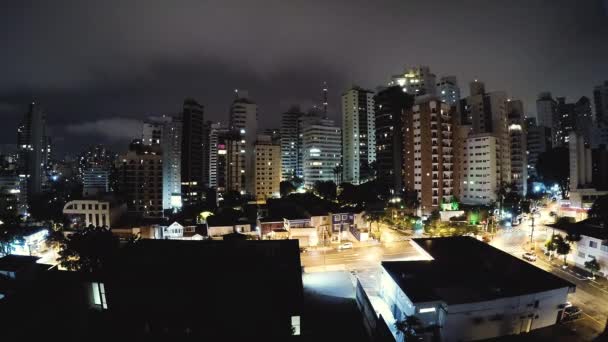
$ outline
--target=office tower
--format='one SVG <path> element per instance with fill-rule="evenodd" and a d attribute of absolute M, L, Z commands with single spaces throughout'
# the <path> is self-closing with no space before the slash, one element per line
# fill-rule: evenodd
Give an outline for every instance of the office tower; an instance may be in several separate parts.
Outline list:
<path fill-rule="evenodd" d="M 539 177 L 536 168 L 539 155 L 552 148 L 552 144 L 551 127 L 539 126 L 534 123 L 527 126 L 527 136 L 526 141 L 528 165 L 528 175 L 533 178 Z"/>
<path fill-rule="evenodd" d="M 23 121 L 18 128 L 18 143 L 20 158 L 20 173 L 25 175 L 27 179 L 27 197 L 29 201 L 36 195 L 41 193 L 44 179 L 46 166 L 45 155 L 47 154 L 48 142 L 46 135 L 46 116 L 42 109 L 35 102 L 31 102 L 28 112 L 25 115 Z"/>
<path fill-rule="evenodd" d="M 343 159 L 343 181 L 355 184 L 363 183 L 373 178 L 372 164 L 376 159 L 375 121 L 373 92 L 355 86 L 345 92 L 342 96 L 342 137 L 343 149 L 342 153 Z"/>
<path fill-rule="evenodd" d="M 255 197 L 257 201 L 266 201 L 266 199 L 274 197 L 280 197 L 281 167 L 281 146 L 277 144 L 273 143 L 271 135 L 258 135 L 255 145 L 255 155 L 256 159 L 255 168 Z"/>
<path fill-rule="evenodd" d="M 462 183 L 460 186 L 461 202 L 465 204 L 480 205 L 487 205 L 496 201 L 498 188 L 501 180 L 500 178 L 499 165 L 497 157 L 501 152 L 497 152 L 501 147 L 497 138 L 492 133 L 482 133 L 480 134 L 472 134 L 467 138 L 462 153 L 463 157 L 461 175 Z"/>
<path fill-rule="evenodd" d="M 574 105 L 575 126 L 575 130 L 578 135 L 582 135 L 584 138 L 586 143 L 591 144 L 592 142 L 593 118 L 591 103 L 590 99 L 583 95 Z"/>
<path fill-rule="evenodd" d="M 391 86 L 400 86 L 404 92 L 415 96 L 430 95 L 436 95 L 436 75 L 431 72 L 428 66 L 410 67 L 402 74 L 392 76 L 392 78 L 388 85 Z"/>
<path fill-rule="evenodd" d="M 511 184 L 511 178 L 510 138 L 508 128 L 507 105 L 507 97 L 504 91 L 485 92 L 485 84 L 476 80 L 470 83 L 470 96 L 460 101 L 459 108 L 460 116 L 459 123 L 465 125 L 471 125 L 473 134 L 490 133 L 497 137 L 498 143 L 502 148 L 495 150 L 501 154 L 496 157 L 499 163 L 500 180 L 498 184 Z"/>
<path fill-rule="evenodd" d="M 209 187 L 218 189 L 218 166 L 219 136 L 226 133 L 228 131 L 228 127 L 219 122 L 210 124 L 209 141 Z"/>
<path fill-rule="evenodd" d="M 245 141 L 244 147 L 245 153 L 245 183 L 241 185 L 243 190 L 250 194 L 255 193 L 255 181 L 254 176 L 255 160 L 255 156 L 253 152 L 255 141 L 257 137 L 257 106 L 249 97 L 247 91 L 235 91 L 236 97 L 231 105 L 229 125 L 231 130 L 238 132 Z"/>
<path fill-rule="evenodd" d="M 596 86 L 593 91 L 594 101 L 595 108 L 596 122 L 603 122 L 607 121 L 608 117 L 608 80 L 601 85 Z"/>
<path fill-rule="evenodd" d="M 404 164 L 404 186 L 408 191 L 415 190 L 423 213 L 428 214 L 440 208 L 441 203 L 451 201 L 453 194 L 453 140 L 452 119 L 449 105 L 443 102 L 439 98 L 431 96 L 417 97 L 413 107 L 405 113 L 403 118 Z"/>
<path fill-rule="evenodd" d="M 304 185 L 310 189 L 316 181 L 337 181 L 339 177 L 337 168 L 340 164 L 341 156 L 341 135 L 340 128 L 335 126 L 333 120 L 323 118 L 319 118 L 315 120 L 309 120 L 302 128 L 303 171 Z"/>
<path fill-rule="evenodd" d="M 240 133 L 231 130 L 218 136 L 218 157 L 217 180 L 218 184 L 217 189 L 218 193 L 230 191 L 235 191 L 245 195 L 246 169 L 246 142 Z"/>
<path fill-rule="evenodd" d="M 449 106 L 457 105 L 460 100 L 460 90 L 458 86 L 456 76 L 444 76 L 440 78 L 440 79 L 436 86 L 437 86 L 437 96 L 444 102 L 448 103 Z"/>
<path fill-rule="evenodd" d="M 103 194 L 109 192 L 109 185 L 110 171 L 101 167 L 92 167 L 83 171 L 82 177 L 83 185 L 83 197 L 92 197 Z"/>
<path fill-rule="evenodd" d="M 181 189 L 183 205 L 185 206 L 198 204 L 202 200 L 203 192 L 204 170 L 204 164 L 203 160 L 204 154 L 204 135 L 205 131 L 204 126 L 204 107 L 193 99 L 189 98 L 184 100 L 182 116 L 181 179 Z"/>
<path fill-rule="evenodd" d="M 537 112 L 537 125 L 551 128 L 552 145 L 557 145 L 558 140 L 557 135 L 560 126 L 559 123 L 560 121 L 557 110 L 557 103 L 552 97 L 550 92 L 544 92 L 540 93 L 536 102 Z"/>
<path fill-rule="evenodd" d="M 146 145 L 142 144 L 141 140 L 134 140 L 129 147 L 129 151 L 119 157 L 118 176 L 119 174 L 119 191 L 127 201 L 128 211 L 146 217 L 161 217 L 163 213 L 163 190 L 162 163 L 161 148 L 157 145 Z"/>
<path fill-rule="evenodd" d="M 280 134 L 281 140 L 282 180 L 286 181 L 292 179 L 296 174 L 298 162 L 299 148 L 298 141 L 299 143 L 299 120 L 304 115 L 298 106 L 293 106 L 286 111 L 283 115 L 282 113 Z"/>
<path fill-rule="evenodd" d="M 515 191 L 522 196 L 525 196 L 527 192 L 527 180 L 528 176 L 527 167 L 528 164 L 527 159 L 526 134 L 525 127 L 525 116 L 523 106 L 523 102 L 520 100 L 512 100 L 507 101 L 508 129 L 510 140 L 511 172 L 511 178 L 513 187 L 512 191 Z"/>
<path fill-rule="evenodd" d="M 403 115 L 410 110 L 413 104 L 413 96 L 403 92 L 401 87 L 395 86 L 379 90 L 374 99 L 375 106 L 376 146 L 376 155 L 377 177 L 378 182 L 392 194 L 400 194 L 403 189 L 403 177 L 402 173 L 403 161 Z"/>
<path fill-rule="evenodd" d="M 558 146 L 565 146 L 568 142 L 570 132 L 575 130 L 576 119 L 575 118 L 575 103 L 567 103 L 565 97 L 557 97 L 557 111 L 558 121 L 557 130 L 555 134 L 556 144 Z"/>

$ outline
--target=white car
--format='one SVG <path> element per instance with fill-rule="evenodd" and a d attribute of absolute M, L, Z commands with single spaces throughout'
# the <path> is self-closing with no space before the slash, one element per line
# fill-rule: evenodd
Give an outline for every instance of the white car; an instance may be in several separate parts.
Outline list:
<path fill-rule="evenodd" d="M 341 244 L 340 244 L 338 248 L 339 250 L 348 249 L 352 249 L 353 247 L 353 246 L 352 242 L 346 242 Z"/>
<path fill-rule="evenodd" d="M 523 259 L 533 262 L 537 260 L 537 258 L 535 254 L 530 252 L 527 252 L 523 254 Z"/>

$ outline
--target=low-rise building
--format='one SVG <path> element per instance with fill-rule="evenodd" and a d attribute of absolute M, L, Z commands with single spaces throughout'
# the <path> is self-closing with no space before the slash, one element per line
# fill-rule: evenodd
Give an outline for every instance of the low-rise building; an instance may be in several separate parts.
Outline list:
<path fill-rule="evenodd" d="M 121 217 L 127 210 L 126 204 L 117 202 L 112 200 L 74 200 L 66 203 L 63 209 L 63 214 L 68 217 L 70 228 L 79 228 L 88 227 L 91 225 L 97 227 L 105 227 L 112 228 L 112 223 Z"/>
<path fill-rule="evenodd" d="M 419 334 L 442 341 L 469 341 L 495 338 L 501 336 L 525 333 L 556 324 L 562 317 L 569 293 L 575 291 L 575 286 L 565 280 L 471 237 L 453 237 L 449 238 L 437 238 L 415 239 L 414 243 L 421 253 L 427 255 L 427 260 L 383 262 L 377 292 L 366 291 L 366 296 L 374 296 L 373 307 L 378 312 L 397 341 L 403 341 L 403 336 L 394 329 L 396 322 L 405 320 L 409 316 L 416 316 L 421 322 Z"/>
<path fill-rule="evenodd" d="M 600 266 L 599 274 L 603 276 L 608 276 L 608 229 L 600 222 L 593 219 L 590 219 L 563 227 L 557 228 L 554 231 L 563 235 L 570 234 L 580 237 L 580 240 L 576 242 L 570 256 L 571 259 L 578 268 L 585 269 L 585 263 L 593 259 L 597 261 Z"/>

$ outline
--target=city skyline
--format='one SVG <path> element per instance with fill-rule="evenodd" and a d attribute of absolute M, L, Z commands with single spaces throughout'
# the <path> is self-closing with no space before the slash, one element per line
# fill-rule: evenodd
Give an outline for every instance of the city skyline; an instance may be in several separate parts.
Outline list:
<path fill-rule="evenodd" d="M 75 5 L 60 15 L 47 15 L 62 8 L 61 4 L 15 5 L 2 12 L 6 53 L 0 59 L 8 67 L 0 83 L 0 114 L 7 122 L 0 131 L 4 137 L 2 144 L 14 141 L 16 126 L 33 98 L 46 109 L 49 131 L 60 152 L 74 152 L 72 148 L 83 144 L 106 143 L 113 147 L 122 146 L 140 132 L 140 122 L 148 116 L 179 113 L 184 98 L 192 97 L 205 106 L 208 120 L 227 122 L 233 88 L 247 89 L 258 104 L 262 128 L 279 127 L 281 114 L 294 103 L 306 108 L 323 104 L 322 86 L 327 82 L 330 118 L 340 122 L 340 94 L 353 84 L 372 89 L 387 83 L 391 76 L 409 66 L 428 65 L 436 75 L 455 75 L 462 90 L 473 79 L 484 81 L 490 91 L 505 91 L 512 97 L 523 101 L 526 114 L 535 115 L 534 102 L 539 92 L 548 91 L 574 102 L 583 95 L 592 98 L 593 88 L 608 78 L 608 68 L 604 63 L 608 50 L 601 42 L 608 31 L 606 1 L 579 2 L 495 4 L 443 4 L 438 10 L 430 4 L 386 2 L 383 7 L 360 4 L 323 4 L 327 11 L 318 11 L 319 4 L 248 4 L 196 5 L 184 7 L 148 3 L 145 12 L 130 2 L 119 8 L 111 4 Z M 423 30 L 427 13 L 435 14 L 445 26 L 432 30 Z M 218 23 L 227 21 L 244 23 L 228 28 Z M 475 13 L 479 27 L 470 25 L 470 13 Z M 338 18 L 321 12 L 334 13 L 342 9 L 346 14 Z M 23 18 L 24 13 L 37 20 L 35 26 Z M 395 13 L 404 13 L 399 21 L 391 20 Z M 320 24 L 313 27 L 303 24 L 314 20 Z M 441 46 L 451 47 L 449 55 L 442 51 Z M 473 53 L 484 45 L 484 54 Z M 360 49 L 363 40 L 368 48 Z"/>

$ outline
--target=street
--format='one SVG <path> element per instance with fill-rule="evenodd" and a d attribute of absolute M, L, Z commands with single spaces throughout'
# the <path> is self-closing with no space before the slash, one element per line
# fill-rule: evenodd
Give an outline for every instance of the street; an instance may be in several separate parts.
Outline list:
<path fill-rule="evenodd" d="M 551 260 L 542 253 L 542 247 L 552 233 L 552 228 L 540 225 L 534 228 L 534 241 L 537 258 L 532 264 L 544 270 L 552 273 L 576 285 L 576 292 L 569 296 L 572 304 L 580 307 L 583 311 L 583 316 L 575 321 L 567 323 L 583 335 L 591 337 L 596 336 L 604 331 L 608 314 L 608 289 L 599 282 L 593 281 L 575 273 L 571 269 L 562 269 L 563 257 L 556 257 Z M 499 230 L 490 244 L 521 259 L 524 252 L 530 250 L 530 238 L 531 230 L 529 224 L 523 224 L 515 228 Z M 570 265 L 574 264 L 569 260 Z"/>

